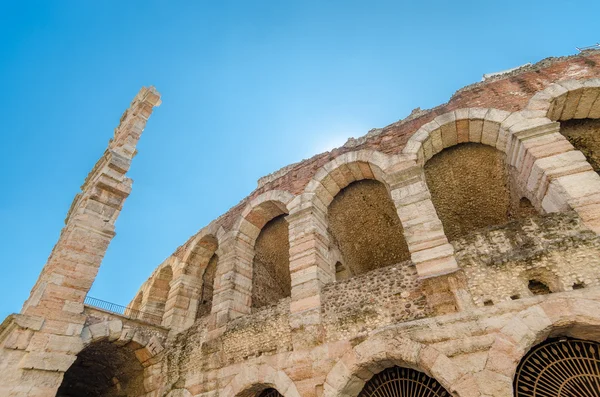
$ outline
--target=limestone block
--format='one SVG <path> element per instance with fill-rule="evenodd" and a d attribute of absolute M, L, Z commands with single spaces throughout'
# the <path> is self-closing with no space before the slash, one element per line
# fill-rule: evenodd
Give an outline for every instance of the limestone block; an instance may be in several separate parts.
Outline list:
<path fill-rule="evenodd" d="M 58 352 L 70 354 L 76 354 L 83 350 L 84 346 L 82 341 L 79 336 L 72 336 L 50 335 L 46 348 L 47 351 Z"/>
<path fill-rule="evenodd" d="M 600 87 L 597 82 L 598 79 L 593 79 L 593 82 L 588 80 L 584 83 L 584 87 L 580 98 L 575 111 L 573 118 L 577 119 L 581 119 L 588 118 L 591 110 L 599 96 L 600 92 Z"/>
<path fill-rule="evenodd" d="M 480 392 L 487 396 L 502 397 L 513 397 L 512 382 L 512 378 L 489 370 L 485 370 L 478 373 L 474 374 L 475 379 L 479 387 Z"/>
<path fill-rule="evenodd" d="M 436 359 L 433 366 L 431 367 L 430 371 L 433 377 L 435 378 L 443 384 L 447 385 L 451 385 L 458 381 L 463 374 L 460 368 L 457 367 L 449 358 L 444 355 L 439 355 Z"/>
<path fill-rule="evenodd" d="M 453 256 L 444 257 L 430 260 L 420 263 L 416 264 L 417 271 L 420 278 L 429 278 L 441 275 L 449 274 L 458 270 L 458 266 L 456 260 Z"/>
<path fill-rule="evenodd" d="M 35 369 L 49 371 L 56 371 L 65 372 L 72 364 L 77 359 L 75 355 L 61 353 L 41 352 L 30 352 L 26 355 L 25 355 L 19 364 L 19 368 L 26 369 Z"/>
<path fill-rule="evenodd" d="M 478 384 L 474 376 L 470 374 L 464 376 L 453 385 L 452 384 L 451 390 L 458 392 L 461 397 L 487 397 L 480 393 Z"/>
<path fill-rule="evenodd" d="M 118 320 L 112 320 L 108 322 L 107 321 L 108 335 L 108 341 L 112 342 L 118 340 L 121 335 L 123 328 L 123 326 L 122 321 Z"/>
<path fill-rule="evenodd" d="M 568 120 L 574 118 L 575 114 L 583 92 L 583 83 L 577 80 L 568 80 L 564 81 L 559 81 L 558 84 L 562 86 L 568 90 L 565 103 L 559 118 L 561 120 Z"/>
<path fill-rule="evenodd" d="M 31 340 L 33 335 L 33 331 L 29 329 L 14 329 L 4 342 L 3 347 L 7 349 L 21 350 L 25 350 L 29 344 Z"/>
<path fill-rule="evenodd" d="M 44 322 L 44 317 L 33 316 L 21 314 L 16 314 L 13 318 L 16 324 L 23 328 L 30 329 L 36 331 L 41 329 Z"/>
<path fill-rule="evenodd" d="M 572 201 L 596 194 L 600 192 L 600 177 L 593 170 L 572 175 L 563 176 L 552 180 L 549 185 L 547 193 L 542 202 L 543 209 L 547 212 L 555 212 L 568 210 Z"/>
<path fill-rule="evenodd" d="M 454 255 L 454 250 L 453 246 L 449 244 L 439 246 L 425 250 L 411 253 L 411 258 L 414 263 L 417 264 L 428 261 L 434 259 L 446 257 Z"/>
<path fill-rule="evenodd" d="M 134 328 L 127 326 L 123 326 L 121 334 L 117 340 L 116 339 L 115 344 L 118 346 L 123 346 L 129 343 L 132 339 L 134 335 L 136 330 Z"/>
<path fill-rule="evenodd" d="M 433 155 L 437 154 L 438 153 L 444 149 L 443 138 L 442 140 L 441 126 L 440 129 L 435 130 L 431 132 L 431 142 L 433 150 Z"/>
<path fill-rule="evenodd" d="M 483 129 L 482 127 L 481 143 L 484 144 L 495 147 L 497 142 L 499 129 L 500 128 L 500 124 L 493 121 L 484 120 Z"/>

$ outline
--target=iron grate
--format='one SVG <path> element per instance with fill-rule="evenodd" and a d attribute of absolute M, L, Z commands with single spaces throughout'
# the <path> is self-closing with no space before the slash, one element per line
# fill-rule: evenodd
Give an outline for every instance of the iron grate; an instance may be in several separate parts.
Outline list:
<path fill-rule="evenodd" d="M 398 367 L 393 367 L 385 370 L 374 376 L 364 387 L 358 397 L 449 397 L 450 395 L 436 380 L 423 373 L 413 369 Z"/>
<path fill-rule="evenodd" d="M 600 397 L 600 344 L 589 341 L 570 339 L 554 339 L 537 346 L 526 355 L 520 363 L 516 373 L 514 385 L 515 397 Z"/>

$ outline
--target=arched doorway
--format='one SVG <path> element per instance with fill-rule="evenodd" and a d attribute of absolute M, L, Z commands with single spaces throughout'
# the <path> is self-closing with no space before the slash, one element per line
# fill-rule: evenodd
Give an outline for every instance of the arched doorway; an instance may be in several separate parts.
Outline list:
<path fill-rule="evenodd" d="M 143 382 L 143 368 L 133 351 L 125 347 L 119 347 L 112 343 L 105 341 L 101 341 L 90 345 L 78 354 L 75 362 L 65 373 L 62 383 L 57 393 L 57 397 L 78 397 L 82 396 L 103 397 L 139 396 L 146 393 Z"/>
<path fill-rule="evenodd" d="M 272 388 L 267 388 L 257 395 L 257 397 L 283 397 L 276 389 Z"/>
<path fill-rule="evenodd" d="M 436 380 L 422 372 L 409 368 L 394 366 L 383 371 L 375 375 L 368 381 L 359 395 L 359 397 L 449 397 L 450 393 Z"/>
<path fill-rule="evenodd" d="M 514 391 L 515 397 L 600 397 L 600 344 L 596 342 L 563 337 L 548 340 L 533 348 L 529 352 L 521 361 L 517 369 L 514 382 Z"/>

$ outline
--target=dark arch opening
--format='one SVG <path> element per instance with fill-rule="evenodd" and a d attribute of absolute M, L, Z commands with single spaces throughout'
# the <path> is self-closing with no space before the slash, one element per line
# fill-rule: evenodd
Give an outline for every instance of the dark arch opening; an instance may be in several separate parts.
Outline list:
<path fill-rule="evenodd" d="M 124 347 L 118 347 L 111 343 L 105 341 L 91 344 L 79 353 L 75 362 L 65 373 L 62 383 L 57 392 L 57 397 L 79 397 L 83 396 L 98 397 L 140 396 L 145 394 L 143 383 L 143 368 L 131 350 Z"/>
<path fill-rule="evenodd" d="M 374 180 L 361 180 L 350 184 L 339 192 L 329 206 L 328 211 L 329 228 L 333 243 L 338 246 L 344 260 L 345 273 L 339 273 L 344 277 L 366 273 L 372 270 L 396 264 L 410 259 L 410 254 L 404 237 L 403 230 L 394 205 L 385 186 L 381 182 Z"/>
<path fill-rule="evenodd" d="M 600 344 L 592 341 L 561 337 L 563 338 L 549 339 L 531 349 L 519 364 L 514 378 L 513 387 L 515 397 L 577 396 L 600 397 L 600 355 Z"/>
<path fill-rule="evenodd" d="M 218 263 L 218 258 L 217 254 L 213 254 L 202 276 L 202 288 L 198 305 L 197 314 L 197 318 L 203 317 L 211 313 L 212 306 L 214 283 L 215 276 Z"/>
<path fill-rule="evenodd" d="M 257 397 L 283 397 L 276 389 L 272 388 L 267 388 L 258 394 Z"/>
<path fill-rule="evenodd" d="M 288 224 L 285 218 L 286 214 L 282 214 L 272 219 L 265 224 L 255 242 L 255 254 L 253 262 L 252 291 L 252 308 L 258 308 L 277 303 L 280 299 L 291 296 L 291 277 L 289 267 L 289 237 Z"/>
<path fill-rule="evenodd" d="M 544 283 L 540 281 L 533 279 L 534 280 L 529 280 L 528 284 L 528 288 L 533 295 L 546 295 L 551 293 L 552 292 L 548 286 Z"/>
<path fill-rule="evenodd" d="M 527 199 L 523 200 L 515 182 L 511 180 L 504 153 L 491 146 L 475 143 L 463 143 L 444 150 L 432 157 L 425 165 L 425 175 L 434 205 L 449 240 L 453 241 L 472 232 L 488 227 L 504 224 L 513 219 L 522 219 L 538 213 Z"/>
<path fill-rule="evenodd" d="M 366 383 L 358 397 L 421 397 L 425 396 L 430 397 L 449 397 L 450 395 L 438 381 L 424 373 L 414 369 L 395 366 L 383 371 L 375 375 Z"/>

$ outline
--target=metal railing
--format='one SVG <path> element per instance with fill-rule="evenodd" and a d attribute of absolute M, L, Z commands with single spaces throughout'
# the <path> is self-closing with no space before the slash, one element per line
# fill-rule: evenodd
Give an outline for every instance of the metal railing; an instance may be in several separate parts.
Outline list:
<path fill-rule="evenodd" d="M 139 310 L 120 305 L 102 300 L 88 296 L 86 296 L 84 303 L 85 305 L 123 316 L 131 319 L 144 321 L 156 325 L 160 325 L 162 321 L 162 317 L 158 315 L 141 311 Z"/>

